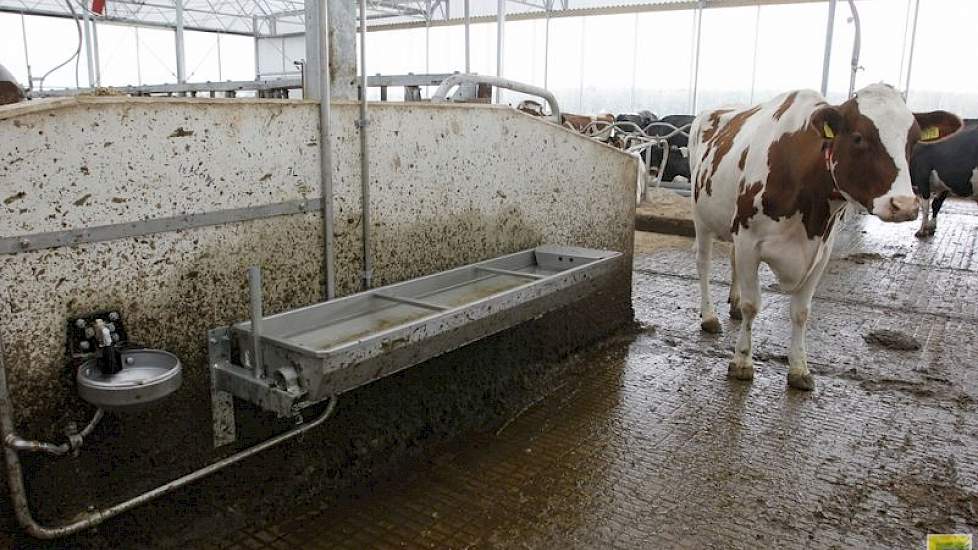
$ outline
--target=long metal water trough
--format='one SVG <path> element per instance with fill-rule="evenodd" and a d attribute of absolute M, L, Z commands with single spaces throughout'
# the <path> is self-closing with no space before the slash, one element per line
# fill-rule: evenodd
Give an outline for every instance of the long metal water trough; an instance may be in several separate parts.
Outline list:
<path fill-rule="evenodd" d="M 613 272 L 622 253 L 573 247 L 543 246 L 267 317 L 258 314 L 259 332 L 256 339 L 250 321 L 212 330 L 209 335 L 215 418 L 215 445 L 227 444 L 235 439 L 232 395 L 283 417 L 292 416 L 304 408 L 534 318 L 580 299 L 594 290 L 593 279 Z"/>

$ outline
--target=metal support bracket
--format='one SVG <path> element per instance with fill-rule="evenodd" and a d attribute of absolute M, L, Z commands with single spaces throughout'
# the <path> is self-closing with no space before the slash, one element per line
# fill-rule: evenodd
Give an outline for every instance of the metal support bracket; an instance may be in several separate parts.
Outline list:
<path fill-rule="evenodd" d="M 360 129 L 368 127 L 370 123 L 369 119 L 356 119 L 354 122 L 356 129 Z"/>

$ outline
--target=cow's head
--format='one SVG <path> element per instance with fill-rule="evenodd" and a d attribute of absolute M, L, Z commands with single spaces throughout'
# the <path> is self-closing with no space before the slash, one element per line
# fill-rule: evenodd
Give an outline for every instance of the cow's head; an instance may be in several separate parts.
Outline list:
<path fill-rule="evenodd" d="M 898 91 L 887 85 L 875 84 L 858 91 L 853 98 L 838 106 L 826 106 L 817 110 L 811 117 L 812 127 L 821 134 L 833 168 L 833 176 L 840 192 L 849 200 L 859 204 L 884 221 L 898 222 L 916 219 L 918 207 L 911 186 L 909 159 L 913 146 L 919 141 L 936 141 L 945 138 L 959 130 L 962 124 L 958 117 L 948 112 L 911 113 Z"/>

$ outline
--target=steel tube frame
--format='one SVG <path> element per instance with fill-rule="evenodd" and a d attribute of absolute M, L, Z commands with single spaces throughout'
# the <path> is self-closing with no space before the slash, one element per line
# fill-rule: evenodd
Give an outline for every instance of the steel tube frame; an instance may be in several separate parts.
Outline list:
<path fill-rule="evenodd" d="M 474 84 L 486 84 L 540 97 L 546 100 L 550 106 L 552 112 L 551 116 L 556 124 L 561 124 L 562 118 L 556 96 L 547 89 L 515 81 L 497 77 L 482 75 L 456 74 L 445 79 L 438 87 L 431 98 L 431 102 L 436 103 L 447 101 L 447 93 L 456 86 L 469 83 Z"/>

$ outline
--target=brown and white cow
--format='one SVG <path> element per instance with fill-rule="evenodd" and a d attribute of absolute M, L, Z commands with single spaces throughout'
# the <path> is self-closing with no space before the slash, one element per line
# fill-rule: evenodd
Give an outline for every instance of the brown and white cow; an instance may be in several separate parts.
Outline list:
<path fill-rule="evenodd" d="M 695 119 L 690 132 L 694 213 L 701 298 L 701 328 L 715 334 L 721 328 L 711 300 L 709 284 L 712 243 L 714 238 L 733 242 L 733 278 L 729 299 L 732 319 L 743 318 L 733 360 L 728 367 L 728 376 L 745 381 L 753 378 L 751 326 L 762 305 L 757 272 L 761 261 L 767 263 L 791 298 L 792 335 L 789 356 L 788 386 L 804 390 L 814 390 L 814 379 L 806 365 L 805 332 L 812 296 L 830 256 L 837 226 L 849 205 L 866 210 L 889 223 L 916 219 L 919 210 L 911 187 L 908 155 L 923 133 L 938 140 L 957 131 L 962 123 L 955 115 L 941 111 L 913 115 L 898 92 L 888 85 L 876 84 L 863 89 L 847 102 L 833 107 L 814 91 L 793 91 L 751 108 L 723 109 L 703 112 Z"/>

